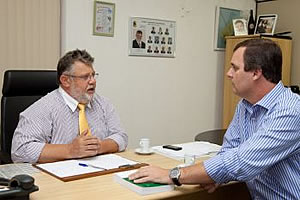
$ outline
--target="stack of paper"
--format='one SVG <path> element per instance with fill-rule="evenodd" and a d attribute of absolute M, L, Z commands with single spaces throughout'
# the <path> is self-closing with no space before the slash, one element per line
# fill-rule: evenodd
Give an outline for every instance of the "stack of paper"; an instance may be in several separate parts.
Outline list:
<path fill-rule="evenodd" d="M 171 158 L 178 160 L 183 160 L 185 154 L 195 155 L 196 158 L 198 158 L 204 155 L 213 155 L 217 153 L 221 148 L 221 146 L 219 145 L 207 142 L 200 141 L 196 141 L 194 142 L 179 144 L 173 144 L 176 146 L 182 147 L 182 150 L 176 151 L 169 149 L 163 148 L 162 146 L 158 146 L 152 147 L 153 150 L 158 153 Z"/>
<path fill-rule="evenodd" d="M 136 171 L 137 170 L 131 170 L 129 171 L 115 173 L 114 178 L 115 181 L 133 191 L 141 195 L 147 195 L 162 192 L 170 191 L 174 189 L 174 187 L 173 185 L 154 183 L 140 183 L 138 184 L 128 179 L 128 176 Z"/>

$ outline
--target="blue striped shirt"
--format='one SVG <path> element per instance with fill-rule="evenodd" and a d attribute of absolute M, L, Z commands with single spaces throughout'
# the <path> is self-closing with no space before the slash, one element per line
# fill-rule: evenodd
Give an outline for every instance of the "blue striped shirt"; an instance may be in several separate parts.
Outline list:
<path fill-rule="evenodd" d="M 273 90 L 263 97 L 260 101 L 253 105 L 245 100 L 241 100 L 238 105 L 232 121 L 224 137 L 223 144 L 221 149 L 218 155 L 204 162 L 205 169 L 210 177 L 218 183 L 224 183 L 234 180 L 246 182 L 251 195 L 253 199 L 300 199 L 300 96 L 293 93 L 280 82 L 273 89 Z"/>

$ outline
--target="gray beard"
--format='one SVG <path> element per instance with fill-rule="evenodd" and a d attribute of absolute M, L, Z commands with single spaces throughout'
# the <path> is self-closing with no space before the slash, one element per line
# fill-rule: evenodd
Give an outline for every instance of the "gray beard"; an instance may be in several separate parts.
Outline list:
<path fill-rule="evenodd" d="M 78 102 L 85 104 L 87 104 L 92 100 L 93 96 L 91 96 L 86 93 L 83 94 L 79 94 L 79 90 L 78 92 L 77 89 L 75 87 L 71 86 L 70 90 L 71 96 L 75 98 Z"/>

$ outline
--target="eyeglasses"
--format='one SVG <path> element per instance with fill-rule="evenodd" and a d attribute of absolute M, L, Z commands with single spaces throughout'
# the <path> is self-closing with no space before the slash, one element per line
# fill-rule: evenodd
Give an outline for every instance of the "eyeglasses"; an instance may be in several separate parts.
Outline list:
<path fill-rule="evenodd" d="M 63 74 L 70 77 L 77 78 L 81 79 L 85 81 L 90 81 L 92 78 L 96 80 L 98 78 L 99 74 L 100 73 L 94 73 L 96 74 L 92 74 L 86 75 L 78 76 L 67 74 Z"/>

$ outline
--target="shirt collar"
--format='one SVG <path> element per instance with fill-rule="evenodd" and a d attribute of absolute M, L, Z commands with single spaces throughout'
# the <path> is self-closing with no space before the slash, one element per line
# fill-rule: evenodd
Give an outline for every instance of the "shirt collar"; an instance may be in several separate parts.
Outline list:
<path fill-rule="evenodd" d="M 282 82 L 280 81 L 273 89 L 260 100 L 255 104 L 258 105 L 259 105 L 266 108 L 266 109 L 270 109 L 276 100 L 277 98 L 278 100 L 279 95 L 283 93 L 285 89 L 285 88 Z"/>
<path fill-rule="evenodd" d="M 243 99 L 243 101 L 242 101 L 244 105 L 247 109 L 251 107 L 255 107 L 256 105 L 260 106 L 269 110 L 272 106 L 275 101 L 276 103 L 276 100 L 282 92 L 284 92 L 285 87 L 284 86 L 282 82 L 280 81 L 275 87 L 260 100 L 256 103 L 254 105 L 249 103 L 247 100 Z"/>
<path fill-rule="evenodd" d="M 76 110 L 79 103 L 79 102 L 67 93 L 63 88 L 59 86 L 59 90 L 58 90 L 62 96 L 65 102 L 71 110 L 73 113 Z M 89 108 L 91 108 L 91 104 L 90 103 L 86 106 Z"/>

